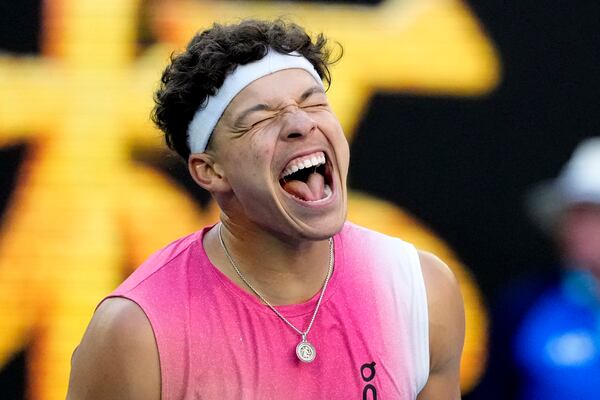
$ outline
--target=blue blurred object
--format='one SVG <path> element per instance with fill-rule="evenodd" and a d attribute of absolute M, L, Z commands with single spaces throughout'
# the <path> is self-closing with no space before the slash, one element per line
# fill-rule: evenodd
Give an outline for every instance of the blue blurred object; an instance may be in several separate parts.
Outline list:
<path fill-rule="evenodd" d="M 523 321 L 516 333 L 513 345 L 513 355 L 517 364 L 527 378 L 521 388 L 520 398 L 524 400 L 583 400 L 600 399 L 600 292 L 597 282 L 591 274 L 584 271 L 570 269 L 565 271 L 559 285 L 553 287 L 546 291 L 524 317 Z"/>

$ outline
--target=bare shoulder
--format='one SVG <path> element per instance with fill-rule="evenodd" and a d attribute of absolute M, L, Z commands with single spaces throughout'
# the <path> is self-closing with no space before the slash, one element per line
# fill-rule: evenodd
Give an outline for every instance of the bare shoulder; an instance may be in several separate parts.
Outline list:
<path fill-rule="evenodd" d="M 429 381 L 419 396 L 419 400 L 426 399 L 460 399 L 459 381 L 460 363 L 464 339 L 465 325 L 464 306 L 458 283 L 452 271 L 437 257 L 429 253 L 420 251 L 419 255 L 427 292 L 429 317 L 430 371 Z"/>
<path fill-rule="evenodd" d="M 462 302 L 458 282 L 454 274 L 446 264 L 433 254 L 423 251 L 419 251 L 419 256 L 428 295 L 428 300 L 435 301 L 460 300 L 462 308 Z"/>
<path fill-rule="evenodd" d="M 121 298 L 112 298 L 104 301 L 96 311 L 88 327 L 80 344 L 73 354 L 70 380 L 67 400 L 94 399 L 160 399 L 160 373 L 158 353 L 152 328 L 145 314 L 138 305 L 129 300 Z"/>

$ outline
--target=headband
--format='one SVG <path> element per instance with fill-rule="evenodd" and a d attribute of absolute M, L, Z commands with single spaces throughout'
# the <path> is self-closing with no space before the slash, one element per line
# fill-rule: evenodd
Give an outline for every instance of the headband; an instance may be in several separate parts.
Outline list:
<path fill-rule="evenodd" d="M 188 142 L 191 153 L 197 153 L 204 152 L 213 130 L 226 108 L 236 95 L 252 82 L 267 75 L 286 69 L 302 69 L 310 73 L 319 84 L 323 85 L 320 77 L 312 64 L 305 58 L 295 51 L 286 55 L 269 48 L 267 53 L 262 59 L 246 64 L 237 66 L 234 71 L 226 77 L 223 84 L 214 96 L 209 96 L 204 107 L 200 106 L 192 118 L 187 130 Z"/>

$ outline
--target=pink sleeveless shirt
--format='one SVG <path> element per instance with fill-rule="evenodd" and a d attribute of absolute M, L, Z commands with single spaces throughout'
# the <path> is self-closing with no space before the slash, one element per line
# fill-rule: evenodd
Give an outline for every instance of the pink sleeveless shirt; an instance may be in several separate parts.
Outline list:
<path fill-rule="evenodd" d="M 241 289 L 211 264 L 202 246 L 202 236 L 209 228 L 178 240 L 154 254 L 127 279 L 111 296 L 125 297 L 137 303 L 146 314 L 154 331 L 160 359 L 162 399 L 286 399 L 414 399 L 427 381 L 429 368 L 427 300 L 418 255 L 414 246 L 347 222 L 341 232 L 334 237 L 335 260 L 334 271 L 316 319 L 307 339 L 316 347 L 317 355 L 313 363 L 302 363 L 295 356 L 295 347 L 302 338 L 256 298 Z M 276 307 L 286 318 L 302 331 L 307 327 L 318 298 L 319 292 L 306 303 Z"/>

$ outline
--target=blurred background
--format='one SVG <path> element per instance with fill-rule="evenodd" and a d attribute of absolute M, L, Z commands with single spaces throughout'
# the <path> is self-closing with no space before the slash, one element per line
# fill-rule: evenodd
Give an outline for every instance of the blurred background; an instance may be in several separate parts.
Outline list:
<path fill-rule="evenodd" d="M 541 1 L 377 0 L 302 1 L 0 0 L 0 399 L 64 399 L 71 353 L 78 343 L 97 303 L 154 250 L 185 234 L 216 220 L 218 214 L 209 197 L 192 184 L 182 163 L 163 149 L 161 135 L 149 122 L 153 91 L 171 52 L 181 50 L 193 33 L 215 22 L 232 22 L 244 17 L 285 17 L 315 32 L 322 32 L 344 46 L 344 57 L 334 68 L 330 99 L 351 144 L 349 220 L 404 238 L 441 256 L 457 274 L 466 303 L 467 335 L 460 382 L 466 399 L 490 399 L 498 385 L 515 394 L 520 383 L 504 371 L 512 366 L 495 355 L 510 349 L 510 341 L 497 339 L 503 307 L 516 282 L 557 273 L 558 257 L 551 240 L 529 221 L 523 207 L 526 190 L 539 181 L 556 176 L 582 138 L 600 134 L 600 3 L 589 1 Z M 517 398 L 508 393 L 498 398 Z"/>

